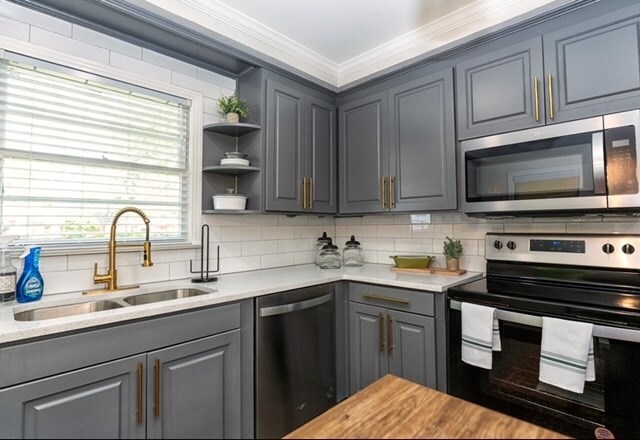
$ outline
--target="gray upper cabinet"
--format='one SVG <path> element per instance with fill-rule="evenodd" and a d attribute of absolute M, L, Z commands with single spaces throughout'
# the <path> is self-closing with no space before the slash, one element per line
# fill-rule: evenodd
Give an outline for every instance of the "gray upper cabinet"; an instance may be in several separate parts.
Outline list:
<path fill-rule="evenodd" d="M 322 99 L 301 85 L 283 78 L 276 80 L 270 78 L 266 80 L 267 98 L 266 125 L 266 200 L 265 207 L 266 211 L 295 212 L 336 213 L 335 173 L 336 165 L 335 155 L 336 119 L 335 103 L 328 97 Z"/>
<path fill-rule="evenodd" d="M 542 42 L 540 38 L 536 38 L 460 63 L 456 67 L 458 134 L 459 139 L 471 138 L 496 133 L 527 128 L 544 123 L 544 112 L 541 90 L 544 84 L 542 58 Z"/>
<path fill-rule="evenodd" d="M 448 69 L 407 82 L 397 82 L 395 87 L 340 105 L 339 114 L 340 136 L 339 140 L 340 176 L 340 214 L 453 209 L 457 208 L 455 166 L 455 137 L 452 69 Z"/>
<path fill-rule="evenodd" d="M 547 79 L 551 77 L 551 90 L 553 101 L 547 105 L 553 109 L 553 115 L 547 113 L 547 122 L 558 122 L 638 108 L 640 103 L 640 6 L 634 6 L 543 35 L 544 49 L 544 60 Z"/>
<path fill-rule="evenodd" d="M 358 213 L 377 212 L 388 210 L 386 203 L 388 193 L 386 180 L 388 175 L 388 117 L 387 92 L 382 92 L 355 101 L 339 107 L 339 129 L 340 197 L 340 213 Z"/>
<path fill-rule="evenodd" d="M 586 21 L 461 62 L 456 67 L 458 138 L 464 139 L 605 114 L 637 108 L 640 93 L 640 6 L 632 6 Z"/>

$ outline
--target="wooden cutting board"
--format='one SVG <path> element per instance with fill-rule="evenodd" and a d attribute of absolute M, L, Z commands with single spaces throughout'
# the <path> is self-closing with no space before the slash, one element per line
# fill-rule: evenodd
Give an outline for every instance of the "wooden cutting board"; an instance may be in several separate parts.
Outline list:
<path fill-rule="evenodd" d="M 456 270 L 444 268 L 403 268 L 391 267 L 392 271 L 423 274 L 430 275 L 434 274 L 437 275 L 450 275 L 457 276 L 465 274 L 467 271 L 464 269 L 460 269 Z"/>

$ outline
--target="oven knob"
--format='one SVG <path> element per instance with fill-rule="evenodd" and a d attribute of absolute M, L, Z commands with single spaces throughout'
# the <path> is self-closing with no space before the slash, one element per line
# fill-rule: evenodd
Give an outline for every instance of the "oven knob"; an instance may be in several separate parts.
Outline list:
<path fill-rule="evenodd" d="M 629 244 L 624 244 L 622 247 L 622 252 L 628 255 L 630 255 L 634 253 L 635 251 L 635 249 L 633 245 Z"/>
<path fill-rule="evenodd" d="M 494 248 L 499 249 L 497 250 L 502 249 L 503 245 L 504 244 L 500 241 L 499 240 L 495 240 L 493 244 Z"/>
<path fill-rule="evenodd" d="M 507 246 L 508 249 L 513 250 L 517 247 L 516 243 L 513 241 L 508 241 L 506 246 Z"/>
<path fill-rule="evenodd" d="M 615 249 L 613 245 L 609 243 L 607 243 L 602 246 L 603 253 L 609 254 L 613 253 Z"/>

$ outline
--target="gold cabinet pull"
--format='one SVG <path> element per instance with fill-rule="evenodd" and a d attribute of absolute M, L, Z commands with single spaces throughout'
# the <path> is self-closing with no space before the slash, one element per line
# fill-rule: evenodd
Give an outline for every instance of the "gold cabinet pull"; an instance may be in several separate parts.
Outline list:
<path fill-rule="evenodd" d="M 387 340 L 388 354 L 391 354 L 394 348 L 393 339 L 393 320 L 391 316 L 387 316 Z"/>
<path fill-rule="evenodd" d="M 379 339 L 380 345 L 379 349 L 382 354 L 384 351 L 385 346 L 384 337 L 384 316 L 381 312 L 379 315 Z"/>
<path fill-rule="evenodd" d="M 161 378 L 160 359 L 156 357 L 154 364 L 155 381 L 154 404 L 154 412 L 156 418 L 160 416 L 161 408 L 160 388 Z"/>
<path fill-rule="evenodd" d="M 137 420 L 138 425 L 143 423 L 143 383 L 144 367 L 143 363 L 139 363 L 138 368 L 138 392 L 137 397 L 138 397 Z"/>
<path fill-rule="evenodd" d="M 362 294 L 363 298 L 374 300 L 385 301 L 402 304 L 409 304 L 409 300 L 407 299 L 390 297 L 371 294 Z"/>
<path fill-rule="evenodd" d="M 548 85 L 549 105 L 549 113 L 550 119 L 554 119 L 554 114 L 553 93 L 553 88 L 552 75 L 548 73 Z"/>
<path fill-rule="evenodd" d="M 382 179 L 382 208 L 385 209 L 387 208 L 386 197 L 386 176 L 383 176 Z"/>
<path fill-rule="evenodd" d="M 540 121 L 539 100 L 539 81 L 537 77 L 534 77 L 534 95 L 535 105 L 534 109 L 535 113 L 535 121 L 538 122 Z"/>
<path fill-rule="evenodd" d="M 307 203 L 306 205 L 307 197 L 307 180 L 305 176 L 303 179 L 302 188 L 303 186 L 303 192 L 302 207 L 303 209 L 307 209 Z"/>
<path fill-rule="evenodd" d="M 390 209 L 394 209 L 395 207 L 395 191 L 394 186 L 395 182 L 395 178 L 394 176 L 390 176 L 389 181 L 390 190 L 389 191 L 389 205 Z"/>
<path fill-rule="evenodd" d="M 309 199 L 308 203 L 309 209 L 313 209 L 314 192 L 313 183 L 313 178 L 309 178 Z"/>

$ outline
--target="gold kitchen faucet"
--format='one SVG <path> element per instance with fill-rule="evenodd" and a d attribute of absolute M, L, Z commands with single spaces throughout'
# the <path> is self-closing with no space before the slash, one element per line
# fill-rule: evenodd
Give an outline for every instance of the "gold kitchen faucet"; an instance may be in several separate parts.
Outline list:
<path fill-rule="evenodd" d="M 119 218 L 124 214 L 130 212 L 138 214 L 145 223 L 146 231 L 146 238 L 143 247 L 143 260 L 142 267 L 150 267 L 154 265 L 151 259 L 151 244 L 149 240 L 149 226 L 150 220 L 143 211 L 135 207 L 125 207 L 118 211 L 115 215 L 111 225 L 109 245 L 109 268 L 106 274 L 98 274 L 98 263 L 95 263 L 94 270 L 94 284 L 106 283 L 106 287 L 102 289 L 84 292 L 84 294 L 92 294 L 108 292 L 118 290 L 131 289 L 139 286 L 132 286 L 118 287 L 117 279 L 116 258 L 116 251 L 117 247 L 121 247 L 140 246 L 137 244 L 122 244 L 118 245 L 116 239 L 116 228 Z"/>

